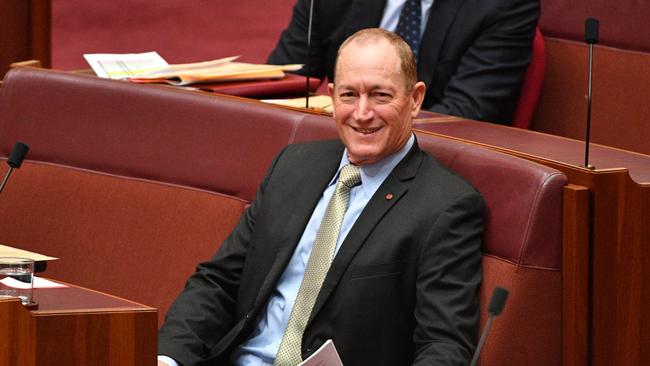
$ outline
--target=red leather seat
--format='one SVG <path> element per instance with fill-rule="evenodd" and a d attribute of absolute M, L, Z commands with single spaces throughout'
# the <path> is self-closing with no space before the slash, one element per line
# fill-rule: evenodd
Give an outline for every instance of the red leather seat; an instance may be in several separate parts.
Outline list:
<path fill-rule="evenodd" d="M 530 129 L 534 115 L 543 85 L 547 61 L 544 39 L 539 28 L 537 28 L 533 42 L 533 47 L 531 61 L 526 71 L 523 82 L 520 96 L 513 118 L 512 126 L 526 129 Z"/>

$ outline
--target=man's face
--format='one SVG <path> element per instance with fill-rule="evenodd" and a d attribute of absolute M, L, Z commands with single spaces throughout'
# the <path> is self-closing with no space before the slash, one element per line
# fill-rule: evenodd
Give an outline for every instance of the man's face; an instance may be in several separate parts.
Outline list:
<path fill-rule="evenodd" d="M 329 90 L 334 106 L 334 115 L 339 135 L 348 150 L 350 162 L 357 165 L 374 163 L 402 148 L 410 136 L 413 118 L 418 114 L 426 86 L 421 82 L 416 83 L 412 91 L 407 91 L 404 78 L 400 71 L 400 61 L 392 45 L 383 39 L 375 42 L 366 42 L 361 44 L 353 41 L 342 50 L 337 63 L 335 80 L 336 85 L 330 84 Z"/>

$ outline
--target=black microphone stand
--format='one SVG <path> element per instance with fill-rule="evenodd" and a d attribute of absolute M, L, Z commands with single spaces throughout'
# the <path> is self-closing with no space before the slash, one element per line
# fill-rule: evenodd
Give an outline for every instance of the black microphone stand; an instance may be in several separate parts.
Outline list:
<path fill-rule="evenodd" d="M 509 293 L 509 291 L 504 288 L 496 287 L 493 292 L 488 307 L 488 318 L 483 330 L 478 344 L 469 366 L 475 366 L 478 361 L 479 356 L 489 333 L 494 318 L 502 313 Z"/>
<path fill-rule="evenodd" d="M 593 56 L 593 45 L 598 42 L 598 31 L 599 23 L 597 19 L 590 18 L 585 21 L 585 41 L 589 46 L 589 56 L 588 79 L 587 109 L 587 119 L 585 143 L 585 167 L 591 170 L 595 169 L 595 167 L 589 164 L 589 153 L 590 135 L 591 115 L 592 93 Z"/>
<path fill-rule="evenodd" d="M 305 108 L 307 109 L 309 108 L 310 86 L 310 64 L 311 42 L 311 38 L 313 15 L 313 11 L 314 1 L 312 0 L 310 2 L 309 18 L 308 21 L 307 46 L 307 51 L 305 69 L 306 67 L 306 79 L 305 102 Z"/>

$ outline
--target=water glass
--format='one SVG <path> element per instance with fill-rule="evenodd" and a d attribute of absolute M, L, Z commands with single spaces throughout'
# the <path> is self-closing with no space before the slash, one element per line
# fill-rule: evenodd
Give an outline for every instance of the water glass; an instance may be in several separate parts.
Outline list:
<path fill-rule="evenodd" d="M 33 259 L 13 257 L 0 257 L 0 298 L 19 297 L 23 305 L 28 305 L 32 303 L 33 285 L 33 277 L 34 263 Z"/>

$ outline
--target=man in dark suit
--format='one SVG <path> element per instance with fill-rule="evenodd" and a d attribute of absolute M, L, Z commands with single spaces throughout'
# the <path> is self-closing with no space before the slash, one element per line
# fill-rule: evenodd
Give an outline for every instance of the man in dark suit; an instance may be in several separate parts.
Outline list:
<path fill-rule="evenodd" d="M 510 124 L 518 101 L 523 76 L 530 61 L 533 39 L 539 15 L 539 0 L 440 0 L 430 1 L 422 0 L 422 21 L 428 18 L 423 24 L 417 62 L 419 79 L 427 84 L 427 94 L 422 108 L 440 113 L 496 123 Z M 311 76 L 332 78 L 337 49 L 347 37 L 361 29 L 379 27 L 394 31 L 395 22 L 391 23 L 391 11 L 396 11 L 405 0 L 314 0 L 314 11 L 310 61 Z M 289 26 L 282 34 L 277 45 L 268 58 L 268 64 L 306 63 L 307 31 L 310 0 L 297 0 Z"/>
<path fill-rule="evenodd" d="M 329 88 L 335 105 L 334 116 L 341 141 L 322 141 L 288 146 L 277 156 L 250 207 L 212 260 L 201 264 L 169 311 L 159 334 L 159 354 L 186 366 L 203 365 L 294 365 L 309 356 L 327 340 L 332 339 L 345 365 L 467 365 L 475 347 L 478 324 L 478 292 L 481 280 L 480 245 L 483 227 L 483 202 L 479 193 L 461 178 L 447 170 L 419 148 L 411 130 L 412 118 L 419 113 L 426 86 L 417 80 L 414 60 L 409 46 L 397 36 L 382 29 L 367 29 L 352 36 L 341 48 L 336 71 L 336 83 Z M 332 241 L 325 240 L 338 224 Z M 321 276 L 315 288 L 313 280 Z M 358 58 L 360 52 L 369 57 Z"/>

